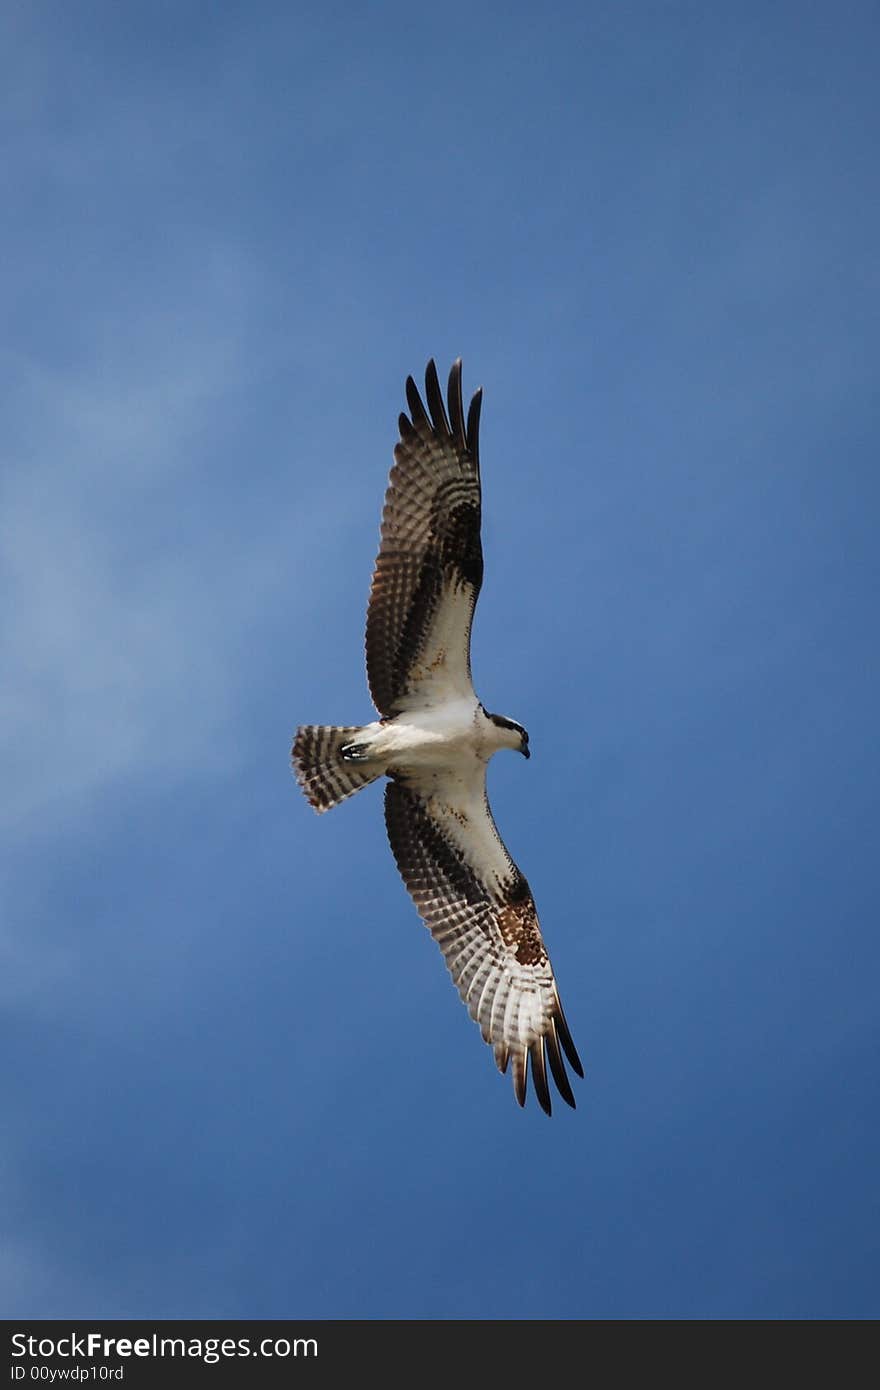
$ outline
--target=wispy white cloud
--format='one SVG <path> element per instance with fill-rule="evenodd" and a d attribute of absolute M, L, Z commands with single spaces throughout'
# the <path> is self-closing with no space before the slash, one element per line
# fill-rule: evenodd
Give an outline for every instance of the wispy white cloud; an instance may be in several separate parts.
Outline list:
<path fill-rule="evenodd" d="M 279 556 L 296 565 L 296 547 L 289 542 L 309 505 L 320 506 L 320 489 L 292 521 L 276 515 L 271 494 L 255 502 L 249 525 L 238 525 L 234 498 L 218 502 L 212 484 L 215 466 L 223 467 L 228 400 L 247 383 L 253 357 L 250 347 L 248 267 L 225 262 L 222 273 L 203 282 L 197 296 L 168 307 L 145 306 L 127 327 L 128 350 L 111 356 L 97 336 L 68 369 L 22 355 L 8 363 L 15 390 L 6 414 L 13 447 L 0 488 L 0 559 L 5 615 L 0 636 L 0 756 L 6 770 L 0 819 L 7 830 L 25 827 L 33 817 L 67 819 L 80 813 L 101 789 L 135 772 L 150 778 L 203 769 L 216 760 L 216 739 L 234 715 L 241 678 L 236 656 L 242 636 L 279 587 Z M 288 586 L 284 602 L 293 605 L 303 586 Z M 243 457 L 236 466 L 240 476 L 254 461 Z"/>
<path fill-rule="evenodd" d="M 148 553 L 149 533 L 140 545 L 136 526 L 126 525 L 119 536 L 113 522 L 143 503 L 144 472 L 167 469 L 182 454 L 181 444 L 203 401 L 221 390 L 224 372 L 200 364 L 198 387 L 177 388 L 164 365 L 155 377 L 131 381 L 124 396 L 96 381 L 28 373 L 26 396 L 36 435 L 3 486 L 0 555 L 7 614 L 0 643 L 0 660 L 6 673 L 0 697 L 0 747 L 7 772 L 2 814 L 6 826 L 85 794 L 145 759 L 160 763 L 197 759 L 216 719 L 223 717 L 222 654 L 208 645 L 197 661 L 191 638 L 199 629 L 200 587 L 193 584 L 200 556 Z M 214 694 L 203 706 L 203 728 L 169 717 L 169 701 L 192 680 Z"/>

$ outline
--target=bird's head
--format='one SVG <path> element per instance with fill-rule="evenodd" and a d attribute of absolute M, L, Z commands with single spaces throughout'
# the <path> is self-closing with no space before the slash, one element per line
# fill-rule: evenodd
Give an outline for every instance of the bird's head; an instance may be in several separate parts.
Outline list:
<path fill-rule="evenodd" d="M 503 746 L 511 748 L 522 753 L 525 758 L 530 758 L 529 739 L 527 731 L 518 723 L 505 717 L 485 711 L 487 718 L 508 736 L 503 739 Z"/>

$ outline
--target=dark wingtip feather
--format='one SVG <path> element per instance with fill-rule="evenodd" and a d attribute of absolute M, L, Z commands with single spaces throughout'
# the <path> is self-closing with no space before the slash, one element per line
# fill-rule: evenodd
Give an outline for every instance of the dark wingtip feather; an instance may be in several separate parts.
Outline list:
<path fill-rule="evenodd" d="M 419 424 L 429 425 L 428 417 L 418 389 L 412 376 L 408 376 L 405 385 L 406 397 L 412 419 L 412 425 L 417 428 Z"/>
<path fill-rule="evenodd" d="M 575 1100 L 565 1069 L 559 1048 L 559 1042 L 556 1031 L 555 1022 L 551 1018 L 550 1029 L 546 1036 L 547 1054 L 551 1072 L 558 1090 L 564 1101 L 572 1108 L 576 1108 Z"/>
<path fill-rule="evenodd" d="M 547 1081 L 543 1039 L 539 1038 L 529 1046 L 529 1053 L 531 1060 L 531 1069 L 535 1092 L 541 1107 L 548 1116 L 552 1115 L 551 1097 Z"/>
<path fill-rule="evenodd" d="M 561 1004 L 557 998 L 557 1010 L 555 1019 L 558 1035 L 569 1063 L 579 1077 L 584 1078 L 584 1071 L 565 1019 Z"/>
<path fill-rule="evenodd" d="M 493 1045 L 494 1058 L 499 1071 L 503 1074 L 506 1072 L 509 1058 L 509 1048 L 505 1043 L 500 1042 Z"/>
<path fill-rule="evenodd" d="M 468 451 L 476 460 L 479 455 L 479 427 L 482 398 L 482 388 L 479 388 L 472 398 L 469 406 L 466 430 L 466 443 Z"/>
<path fill-rule="evenodd" d="M 512 1065 L 511 1070 L 515 1096 L 520 1107 L 524 1107 L 526 1098 L 527 1086 L 527 1053 L 521 1048 L 512 1052 Z"/>
<path fill-rule="evenodd" d="M 447 434 L 451 433 L 434 360 L 430 359 L 427 365 L 425 376 L 426 394 L 428 406 L 435 431 Z"/>
<path fill-rule="evenodd" d="M 467 448 L 461 380 L 462 368 L 462 358 L 457 358 L 450 369 L 447 392 L 452 431 L 457 442 L 463 450 Z"/>

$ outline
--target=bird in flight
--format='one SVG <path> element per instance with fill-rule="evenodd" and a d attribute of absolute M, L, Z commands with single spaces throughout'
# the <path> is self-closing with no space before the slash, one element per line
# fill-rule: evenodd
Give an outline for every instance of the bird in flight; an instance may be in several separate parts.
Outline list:
<path fill-rule="evenodd" d="M 472 618 L 483 575 L 479 431 L 482 392 L 477 390 L 464 417 L 460 359 L 450 369 L 446 407 L 433 360 L 428 363 L 425 380 L 427 409 L 411 376 L 405 384 L 409 415 L 401 414 L 381 526 L 381 540 L 369 598 L 366 632 L 366 663 L 370 691 L 380 719 L 362 726 L 300 726 L 294 738 L 291 761 L 304 794 L 317 812 L 324 812 L 384 775 L 387 836 L 402 878 L 440 950 L 462 998 L 503 1074 L 510 1066 L 516 1100 L 525 1105 L 529 1062 L 537 1100 L 548 1115 L 552 1112 L 548 1069 L 564 1101 L 576 1105 L 562 1055 L 581 1078 L 584 1073 L 567 1025 L 528 882 L 510 857 L 493 820 L 486 792 L 486 769 L 492 754 L 507 747 L 529 757 L 529 737 L 520 723 L 485 710 L 473 690 L 470 660 Z"/>

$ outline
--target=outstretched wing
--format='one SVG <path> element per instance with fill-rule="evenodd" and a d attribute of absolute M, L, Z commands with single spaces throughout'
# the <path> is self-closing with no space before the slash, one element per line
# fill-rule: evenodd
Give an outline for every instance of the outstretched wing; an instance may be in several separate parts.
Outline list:
<path fill-rule="evenodd" d="M 528 883 L 510 858 L 495 826 L 486 795 L 484 764 L 475 763 L 473 768 L 423 778 L 399 777 L 386 786 L 385 812 L 389 841 L 402 877 L 424 921 L 443 952 L 448 969 L 472 1018 L 479 1024 L 484 1040 L 493 1047 L 496 1063 L 503 1073 L 510 1062 L 515 1093 L 520 1106 L 525 1102 L 529 1059 L 536 1093 L 543 1110 L 552 1113 L 547 1064 L 562 1098 L 574 1108 L 575 1103 L 561 1053 L 580 1077 L 583 1070 L 567 1026 Z"/>
<path fill-rule="evenodd" d="M 412 377 L 406 380 L 406 393 L 411 417 L 399 415 L 400 442 L 396 446 L 383 513 L 380 548 L 372 580 L 366 627 L 367 674 L 373 701 L 382 716 L 393 716 L 414 701 L 425 706 L 434 696 L 445 700 L 473 694 L 470 671 L 470 635 L 473 612 L 482 580 L 481 513 L 478 444 L 481 391 L 473 396 L 465 422 L 461 386 L 461 360 L 450 369 L 447 414 L 433 360 L 426 367 L 427 413 Z"/>

